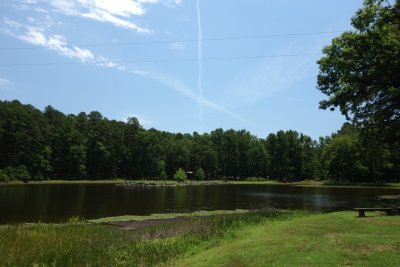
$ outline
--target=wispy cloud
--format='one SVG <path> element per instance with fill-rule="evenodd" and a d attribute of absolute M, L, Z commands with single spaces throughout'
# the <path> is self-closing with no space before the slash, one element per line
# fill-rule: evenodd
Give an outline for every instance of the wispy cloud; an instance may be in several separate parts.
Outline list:
<path fill-rule="evenodd" d="M 175 7 L 177 5 L 182 4 L 180 3 L 184 0 L 163 0 L 162 2 L 166 5 L 170 7 Z"/>
<path fill-rule="evenodd" d="M 145 76 L 156 81 L 161 83 L 169 88 L 174 90 L 193 100 L 203 106 L 203 105 L 224 113 L 246 124 L 250 124 L 252 123 L 237 114 L 222 106 L 197 94 L 181 81 L 166 74 L 154 72 L 150 73 L 146 71 L 135 69 L 110 60 L 102 56 L 95 56 L 92 51 L 75 46 L 69 46 L 64 36 L 58 35 L 47 36 L 41 29 L 27 27 L 14 21 L 8 19 L 6 25 L 4 22 L 2 26 L 7 25 L 10 27 L 2 28 L 3 31 L 17 38 L 35 45 L 37 45 L 45 47 L 56 52 L 62 56 L 78 59 L 83 63 L 90 64 L 102 67 L 115 69 L 121 71 L 127 72 L 134 75 Z"/>
<path fill-rule="evenodd" d="M 148 6 L 161 3 L 170 7 L 174 7 L 182 2 L 178 0 L 54 0 L 50 1 L 44 0 L 20 0 L 20 5 L 13 5 L 20 10 L 27 9 L 31 6 L 35 11 L 47 14 L 51 12 L 57 12 L 67 16 L 74 16 L 93 20 L 105 23 L 109 23 L 115 26 L 135 31 L 139 33 L 149 34 L 153 32 L 148 28 L 137 24 L 134 20 L 135 17 L 145 16 Z"/>
<path fill-rule="evenodd" d="M 115 26 L 130 29 L 140 33 L 151 33 L 149 29 L 140 26 L 130 20 L 131 16 L 141 16 L 145 14 L 145 4 L 152 4 L 157 2 L 157 0 L 140 1 L 124 0 L 56 0 L 51 2 L 52 7 L 57 11 L 69 16 L 76 16 L 112 24 Z"/>
<path fill-rule="evenodd" d="M 51 30 L 52 23 L 51 19 L 46 19 L 47 23 L 41 28 L 39 21 L 29 18 L 25 24 L 8 18 L 4 18 L 0 23 L 0 31 L 31 44 L 43 47 L 55 52 L 62 56 L 78 60 L 83 63 L 125 72 L 138 76 L 145 76 L 150 79 L 154 80 L 179 93 L 193 100 L 201 106 L 205 106 L 228 115 L 246 124 L 252 123 L 232 111 L 204 97 L 202 93 L 198 94 L 177 78 L 156 71 L 150 72 L 139 70 L 134 67 L 128 66 L 106 58 L 100 55 L 96 55 L 93 51 L 78 46 L 70 45 L 66 37 L 61 34 L 47 33 Z M 138 9 L 134 9 L 134 5 L 129 8 L 129 4 L 124 5 L 122 0 L 116 1 L 117 5 L 111 8 L 109 1 L 105 1 L 98 0 L 94 1 L 84 0 L 77 0 L 67 1 L 55 0 L 50 3 L 59 10 L 74 13 L 78 5 L 93 8 L 104 9 L 117 16 L 128 17 L 133 14 L 139 15 L 144 13 L 145 10 L 140 11 L 143 5 L 161 2 L 171 6 L 179 4 L 182 1 L 176 0 L 144 0 L 126 1 L 129 2 L 135 2 Z M 36 4 L 45 0 L 26 0 L 23 4 Z M 142 119 L 143 122 L 150 124 L 151 120 Z M 181 44 L 176 44 L 177 48 L 181 49 Z M 47 14 L 44 9 L 41 13 Z"/>
<path fill-rule="evenodd" d="M 79 46 L 71 46 L 67 45 L 65 36 L 59 35 L 46 35 L 44 28 L 40 28 L 32 26 L 28 26 L 17 22 L 7 18 L 3 20 L 1 30 L 6 33 L 16 38 L 27 42 L 31 44 L 43 47 L 54 51 L 61 55 L 66 57 L 80 59 L 83 63 L 94 59 L 94 55 L 90 50 L 78 47 Z"/>
<path fill-rule="evenodd" d="M 276 59 L 266 59 L 243 70 L 236 76 L 229 87 L 223 93 L 223 95 L 229 95 L 231 104 L 237 106 L 248 105 L 262 100 L 271 95 L 287 89 L 292 88 L 299 82 L 312 73 L 312 68 L 315 61 L 314 59 L 306 58 L 278 58 Z"/>
<path fill-rule="evenodd" d="M 6 88 L 12 85 L 13 83 L 12 81 L 2 78 L 0 78 L 0 88 Z"/>
<path fill-rule="evenodd" d="M 95 53 L 88 49 L 68 44 L 66 37 L 59 34 L 54 34 L 50 35 L 46 33 L 46 29 L 36 27 L 19 23 L 7 18 L 0 23 L 0 31 L 31 44 L 43 47 L 56 52 L 61 56 L 67 57 L 73 59 L 77 59 L 83 63 L 90 64 L 101 67 L 116 69 L 120 71 L 128 72 L 135 75 L 144 76 L 148 74 L 147 72 L 123 65 L 101 56 L 96 56 Z"/>
<path fill-rule="evenodd" d="M 226 114 L 238 120 L 243 123 L 251 125 L 253 124 L 250 121 L 244 118 L 230 110 L 212 101 L 207 99 L 202 96 L 201 97 L 192 90 L 183 82 L 175 78 L 165 74 L 158 73 L 152 73 L 151 77 L 166 86 L 182 94 L 198 103 L 200 103 L 203 105 Z"/>

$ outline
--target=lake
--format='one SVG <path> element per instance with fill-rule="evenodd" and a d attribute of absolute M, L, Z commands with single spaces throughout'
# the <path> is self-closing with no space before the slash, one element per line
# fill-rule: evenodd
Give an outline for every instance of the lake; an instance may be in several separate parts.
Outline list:
<path fill-rule="evenodd" d="M 394 189 L 376 188 L 312 187 L 308 187 L 284 185 L 211 185 L 176 187 L 136 188 L 129 189 L 110 184 L 47 184 L 31 185 L 12 185 L 0 186 L 0 224 L 28 222 L 63 222 L 73 216 L 77 216 L 89 219 L 112 216 L 125 215 L 146 215 L 154 213 L 179 212 L 185 212 L 199 210 L 239 209 L 256 209 L 270 207 L 282 209 L 304 209 L 323 212 L 327 211 L 346 210 L 355 207 L 366 207 L 378 205 L 377 197 L 381 195 L 399 194 L 399 190 Z"/>

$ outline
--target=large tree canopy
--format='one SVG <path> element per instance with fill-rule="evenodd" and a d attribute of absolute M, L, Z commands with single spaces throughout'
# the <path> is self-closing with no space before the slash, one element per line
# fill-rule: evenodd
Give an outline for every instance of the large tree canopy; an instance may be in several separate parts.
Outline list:
<path fill-rule="evenodd" d="M 320 108 L 333 110 L 338 107 L 347 119 L 363 126 L 372 126 L 388 130 L 398 136 L 400 129 L 400 1 L 366 0 L 363 7 L 355 15 L 352 19 L 353 31 L 346 32 L 333 40 L 331 45 L 327 46 L 323 49 L 324 56 L 318 62 L 320 70 L 318 77 L 318 89 L 329 98 L 320 102 Z"/>

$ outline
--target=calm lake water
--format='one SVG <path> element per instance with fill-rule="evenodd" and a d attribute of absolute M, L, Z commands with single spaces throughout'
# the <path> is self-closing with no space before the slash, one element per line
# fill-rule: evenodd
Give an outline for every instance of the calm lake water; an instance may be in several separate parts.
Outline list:
<path fill-rule="evenodd" d="M 62 222 L 73 216 L 79 216 L 88 219 L 129 214 L 134 215 L 146 215 L 154 213 L 177 212 L 184 212 L 198 210 L 238 209 L 255 209 L 269 207 L 274 207 L 282 209 L 304 209 L 318 211 L 333 211 L 350 209 L 354 207 L 366 207 L 378 205 L 377 197 L 381 195 L 399 194 L 400 190 L 376 188 L 344 188 L 322 187 L 306 187 L 282 185 L 218 185 L 158 188 L 142 188 L 128 189 L 109 184 L 74 184 L 65 185 L 14 185 L 0 186 L 0 224 L 28 222 Z"/>

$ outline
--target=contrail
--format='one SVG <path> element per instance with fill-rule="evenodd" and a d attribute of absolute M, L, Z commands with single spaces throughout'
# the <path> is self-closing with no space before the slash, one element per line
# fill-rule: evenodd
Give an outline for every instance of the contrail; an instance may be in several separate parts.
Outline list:
<path fill-rule="evenodd" d="M 249 125 L 253 125 L 253 123 L 249 121 L 230 110 L 212 101 L 205 98 L 199 98 L 197 94 L 187 86 L 183 82 L 165 74 L 153 72 L 149 76 L 149 78 L 153 79 L 180 93 L 193 100 L 199 102 L 203 105 L 214 109 L 231 116 L 241 122 Z"/>
<path fill-rule="evenodd" d="M 41 45 L 52 51 L 56 52 L 62 56 L 81 60 L 81 64 L 85 64 L 112 69 L 132 74 L 136 76 L 146 77 L 149 79 L 154 80 L 174 90 L 198 103 L 199 107 L 208 107 L 226 114 L 245 124 L 254 125 L 249 121 L 230 110 L 208 99 L 204 98 L 200 90 L 200 95 L 195 93 L 192 89 L 187 86 L 181 81 L 168 75 L 154 71 L 151 72 L 133 69 L 119 62 L 113 61 L 103 57 L 94 55 L 90 50 L 71 45 L 64 41 L 55 46 L 50 46 L 49 41 L 52 36 L 47 36 L 42 32 L 42 36 L 45 43 Z M 5 33 L 15 38 L 35 45 L 39 45 L 36 40 L 30 39 L 29 30 L 28 28 L 21 26 L 20 32 L 13 32 L 9 29 L 6 29 Z M 201 40 L 199 44 L 200 49 L 199 53 L 200 79 L 199 88 L 201 88 L 201 58 Z M 202 113 L 200 113 L 201 122 L 203 123 L 202 117 Z M 200 37 L 201 35 L 201 27 L 200 29 Z M 2 30 L 0 26 L 0 31 Z"/>
<path fill-rule="evenodd" d="M 197 81 L 198 93 L 198 104 L 199 114 L 198 114 L 200 122 L 200 133 L 204 132 L 203 131 L 204 122 L 203 117 L 203 109 L 202 104 L 203 104 L 201 100 L 203 99 L 202 77 L 203 68 L 202 63 L 202 32 L 201 21 L 200 4 L 200 0 L 197 0 L 197 6 L 196 4 L 197 9 L 197 13 L 198 33 L 198 77 Z"/>

